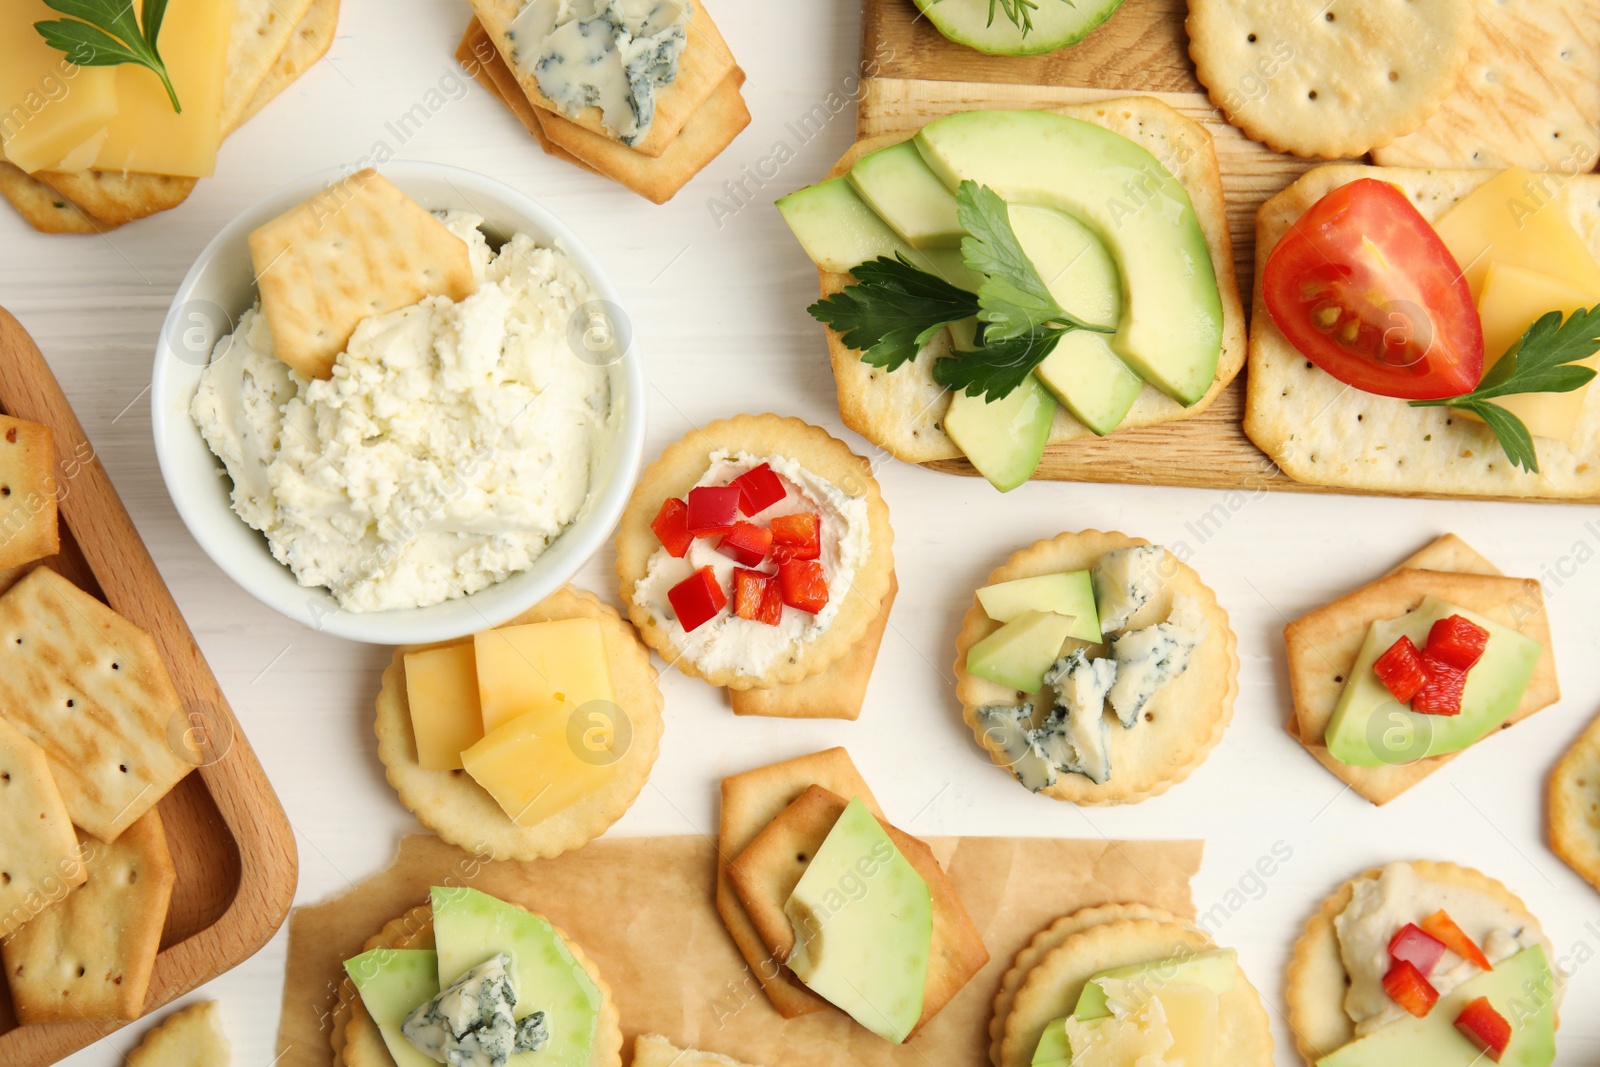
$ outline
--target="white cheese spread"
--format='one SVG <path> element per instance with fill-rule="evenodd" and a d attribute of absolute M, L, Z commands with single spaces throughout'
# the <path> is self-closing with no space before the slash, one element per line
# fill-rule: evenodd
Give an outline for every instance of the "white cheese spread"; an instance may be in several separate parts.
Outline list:
<path fill-rule="evenodd" d="M 741 675 L 762 675 L 781 660 L 798 658 L 803 647 L 827 629 L 870 550 L 870 523 L 866 498 L 849 495 L 789 457 L 772 455 L 760 457 L 721 450 L 710 455 L 708 468 L 696 486 L 725 486 L 746 472 L 766 462 L 778 476 L 785 490 L 784 498 L 746 521 L 765 526 L 778 516 L 814 512 L 820 516 L 821 550 L 820 558 L 829 591 L 829 602 L 816 616 L 787 606 L 777 626 L 735 616 L 732 599 L 717 615 L 689 633 L 682 630 L 668 599 L 669 590 L 705 565 L 712 568 L 725 593 L 731 590 L 733 571 L 741 565 L 715 548 L 719 538 L 695 538 L 684 558 L 675 558 L 659 547 L 632 593 L 635 602 L 666 623 L 676 651 L 704 672 L 732 671 Z M 777 569 L 770 559 L 756 569 L 771 573 Z"/>
<path fill-rule="evenodd" d="M 361 322 L 327 380 L 306 379 L 277 359 L 258 303 L 217 346 L 191 405 L 191 416 L 232 480 L 233 510 L 265 536 L 275 557 L 306 587 L 327 587 L 343 609 L 358 612 L 422 607 L 476 592 L 528 568 L 583 508 L 613 423 L 608 372 L 575 356 L 566 338 L 570 316 L 593 296 L 591 286 L 564 252 L 518 235 L 492 253 L 473 214 L 450 212 L 444 222 L 469 244 L 478 289 L 459 304 L 438 296 Z"/>
<path fill-rule="evenodd" d="M 601 124 L 625 144 L 634 145 L 646 137 L 655 117 L 655 91 L 675 81 L 687 37 L 687 25 L 693 13 L 689 0 L 528 0 L 509 27 L 513 63 L 533 74 L 541 92 L 571 117 L 588 106 L 601 109 Z"/>

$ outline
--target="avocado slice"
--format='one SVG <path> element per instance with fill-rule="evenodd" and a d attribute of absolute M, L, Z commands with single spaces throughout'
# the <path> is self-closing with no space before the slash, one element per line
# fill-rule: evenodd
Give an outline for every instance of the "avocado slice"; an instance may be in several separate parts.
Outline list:
<path fill-rule="evenodd" d="M 1046 1025 L 1031 1061 L 1031 1067 L 1071 1067 L 1072 1053 L 1065 1029 L 1066 1020 L 1064 1017 L 1053 1020 Z"/>
<path fill-rule="evenodd" d="M 1007 492 L 1028 480 L 1036 468 L 1046 446 L 1057 405 L 1053 396 L 1035 379 L 1029 377 L 1008 395 L 995 401 L 959 392 L 954 393 L 943 421 L 945 432 L 987 480 L 1002 492 Z"/>
<path fill-rule="evenodd" d="M 1073 617 L 1074 624 L 1069 636 L 1094 644 L 1102 642 L 1093 588 L 1088 570 L 1047 574 L 990 585 L 979 589 L 975 595 L 990 618 L 1002 623 L 1011 621 L 1028 610 L 1048 611 Z"/>
<path fill-rule="evenodd" d="M 893 1043 L 902 1043 L 921 1018 L 932 939 L 932 905 L 929 887 L 858 797 L 852 799 L 815 854 L 784 906 L 797 942 L 784 962 L 803 983 L 868 1029 Z"/>
<path fill-rule="evenodd" d="M 437 1067 L 436 1062 L 416 1049 L 402 1034 L 402 1024 L 411 1012 L 440 993 L 437 954 L 430 950 L 409 950 L 383 948 L 370 951 L 345 961 L 344 968 L 359 992 L 364 1007 L 377 1026 L 396 1067 Z"/>
<path fill-rule="evenodd" d="M 1373 623 L 1324 735 L 1332 757 L 1349 766 L 1373 767 L 1404 764 L 1420 758 L 1462 751 L 1502 725 L 1520 703 L 1544 648 L 1541 643 L 1471 611 L 1428 596 L 1417 609 L 1399 618 Z M 1460 715 L 1447 716 L 1418 713 L 1398 703 L 1373 671 L 1373 663 L 1403 635 L 1422 650 L 1434 622 L 1457 613 L 1488 630 L 1490 636 L 1481 660 L 1468 672 Z"/>
<path fill-rule="evenodd" d="M 1014 204 L 1008 208 L 1012 226 L 1022 248 L 1062 308 L 1090 323 L 1117 324 L 1122 310 L 1122 295 L 1116 265 L 1105 245 L 1088 228 L 1071 216 L 1051 208 Z M 1112 432 L 1123 419 L 1143 388 L 1144 381 L 1116 355 L 1107 336 L 1089 331 L 1074 331 L 1062 337 L 1033 373 L 1068 409 L 1070 413 L 1098 436 Z"/>
<path fill-rule="evenodd" d="M 1028 610 L 972 646 L 967 653 L 966 666 L 968 672 L 1025 693 L 1035 693 L 1043 687 L 1045 674 L 1053 667 L 1074 625 L 1073 617 L 1046 611 Z"/>
<path fill-rule="evenodd" d="M 1536 945 L 1494 965 L 1494 970 L 1477 975 L 1440 999 L 1425 1017 L 1404 1016 L 1318 1060 L 1317 1067 L 1394 1067 L 1398 1065 L 1425 1065 L 1429 1067 L 1470 1067 L 1487 1063 L 1487 1057 L 1454 1027 L 1454 1020 L 1468 1003 L 1482 996 L 1513 1025 L 1511 1041 L 1499 1062 L 1500 1067 L 1548 1067 L 1555 1060 L 1555 979 L 1541 947 Z"/>
<path fill-rule="evenodd" d="M 845 177 L 838 177 L 798 190 L 776 201 L 778 209 L 808 255 L 822 270 L 848 274 L 859 264 L 884 256 L 901 256 L 909 263 L 969 292 L 976 292 L 983 279 L 966 267 L 959 248 L 915 249 L 894 232 L 860 197 Z"/>
<path fill-rule="evenodd" d="M 994 15 L 989 0 L 916 0 L 917 6 L 945 38 L 989 54 L 1016 56 L 1042 54 L 1075 44 L 1112 15 L 1123 0 L 1040 0 L 1032 14 L 1032 30 L 1027 33 L 1007 18 Z"/>
<path fill-rule="evenodd" d="M 470 969 L 503 952 L 511 957 L 510 973 L 517 995 L 515 1014 L 519 1019 L 535 1011 L 544 1011 L 551 1038 L 540 1051 L 518 1054 L 509 1060 L 510 1067 L 589 1067 L 602 1000 L 599 990 L 558 933 L 544 918 L 474 889 L 462 887 L 432 887 L 434 933 L 438 955 L 438 988 L 444 987 Z"/>
<path fill-rule="evenodd" d="M 1238 968 L 1236 951 L 1232 949 L 1214 949 L 1187 956 L 1174 957 L 1148 963 L 1122 966 L 1097 973 L 1089 979 L 1079 998 L 1073 1014 L 1082 1022 L 1113 1015 L 1103 982 L 1131 982 L 1140 989 L 1169 985 L 1190 985 L 1208 989 L 1220 996 L 1231 991 L 1237 979 Z"/>
<path fill-rule="evenodd" d="M 958 220 L 956 198 L 928 167 L 912 141 L 908 140 L 865 155 L 856 162 L 848 173 L 848 180 L 866 204 L 901 237 L 916 248 L 958 247 L 966 231 Z"/>
<path fill-rule="evenodd" d="M 1216 374 L 1222 339 L 1222 304 L 1208 244 L 1187 191 L 1150 152 L 1126 138 L 1091 123 L 1044 111 L 971 111 L 934 120 L 916 135 L 917 148 L 931 168 L 952 191 L 967 178 L 989 187 L 1010 204 L 1031 204 L 1059 209 L 1082 221 L 1103 241 L 1120 269 L 1124 309 L 1111 346 L 1143 379 L 1187 406 L 1198 402 L 1209 389 Z"/>

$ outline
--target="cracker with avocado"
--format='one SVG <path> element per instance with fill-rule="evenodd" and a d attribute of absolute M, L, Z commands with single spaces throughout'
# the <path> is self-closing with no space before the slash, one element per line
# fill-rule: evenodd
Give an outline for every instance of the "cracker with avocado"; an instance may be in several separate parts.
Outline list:
<path fill-rule="evenodd" d="M 1256 279 L 1244 432 L 1290 477 L 1305 483 L 1402 495 L 1463 495 L 1537 499 L 1566 499 L 1600 497 L 1600 400 L 1600 390 L 1590 389 L 1570 443 L 1538 437 L 1538 474 L 1513 468 L 1490 429 L 1444 408 L 1411 408 L 1405 400 L 1375 395 L 1344 385 L 1306 360 L 1274 325 L 1263 301 L 1260 279 L 1265 262 L 1281 236 L 1316 202 L 1335 188 L 1371 176 L 1400 187 L 1427 220 L 1434 221 L 1495 173 L 1487 170 L 1420 170 L 1340 164 L 1316 168 L 1264 204 L 1257 215 Z M 1576 231 L 1587 238 L 1591 251 L 1600 257 L 1600 175 L 1566 176 L 1565 207 Z"/>
<path fill-rule="evenodd" d="M 1428 595 L 1479 613 L 1542 643 L 1545 648 L 1520 704 L 1500 729 L 1505 729 L 1560 699 L 1548 617 L 1538 581 L 1506 577 L 1452 534 L 1429 545 L 1381 579 L 1291 622 L 1285 629 L 1293 710 L 1288 730 L 1326 768 L 1375 805 L 1387 804 L 1461 753 L 1440 754 L 1378 767 L 1354 767 L 1341 762 L 1330 754 L 1323 738 L 1372 622 L 1396 618 L 1415 608 Z"/>
<path fill-rule="evenodd" d="M 1133 631 L 1164 621 L 1172 611 L 1175 596 L 1181 593 L 1196 605 L 1205 620 L 1205 636 L 1192 653 L 1186 670 L 1160 688 L 1132 729 L 1113 723 L 1107 734 L 1111 770 L 1108 781 L 1098 784 L 1082 774 L 1064 773 L 1042 795 L 1081 804 L 1132 804 L 1163 793 L 1192 774 L 1218 743 L 1231 720 L 1238 686 L 1237 640 L 1215 595 L 1190 568 L 1168 552 L 1160 589 L 1128 621 L 1126 630 Z M 1052 692 L 1025 694 L 969 672 L 966 665 L 970 648 L 1000 628 L 975 598 L 958 635 L 955 662 L 956 692 L 967 726 L 998 767 L 1009 768 L 1011 762 L 977 713 L 985 706 L 1032 703 L 1036 726 L 1056 702 Z M 984 586 L 1046 574 L 1090 569 L 1107 552 L 1149 542 L 1120 533 L 1089 530 L 1058 535 L 1017 552 L 987 577 Z M 1070 638 L 1068 644 L 1094 650 L 1101 649 Z"/>
<path fill-rule="evenodd" d="M 127 1056 L 126 1067 L 229 1067 L 232 1060 L 230 1045 L 223 1030 L 218 1004 L 214 1001 L 203 1001 L 189 1006 L 168 1016 Z"/>
<path fill-rule="evenodd" d="M 590 593 L 565 587 L 506 625 L 574 618 L 593 618 L 599 622 L 616 703 L 631 725 L 631 739 L 608 782 L 596 792 L 534 826 L 520 827 L 510 820 L 495 799 L 463 770 L 427 770 L 419 765 L 405 682 L 405 655 L 426 646 L 397 647 L 382 680 L 375 725 L 379 757 L 402 803 L 443 839 L 473 853 L 508 860 L 527 860 L 558 855 L 600 836 L 626 812 L 641 791 L 656 760 L 663 730 L 663 701 L 649 654 L 617 612 Z"/>
<path fill-rule="evenodd" d="M 1585 730 L 1562 757 L 1551 776 L 1547 795 L 1549 838 L 1552 850 L 1570 867 L 1600 890 L 1600 718 L 1596 718 Z"/>

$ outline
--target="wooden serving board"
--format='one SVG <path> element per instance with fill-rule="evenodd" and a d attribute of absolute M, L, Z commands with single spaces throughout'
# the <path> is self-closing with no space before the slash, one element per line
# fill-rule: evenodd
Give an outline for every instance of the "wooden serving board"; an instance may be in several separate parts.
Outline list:
<path fill-rule="evenodd" d="M 48 365 L 18 320 L 0 308 L 0 412 L 52 427 L 55 439 L 62 549 L 47 563 L 154 636 L 193 728 L 205 732 L 207 759 L 158 804 L 176 870 L 176 881 L 144 1012 L 149 1013 L 237 965 L 258 951 L 284 922 L 298 881 L 294 836 L 284 812 L 157 569 Z M 0 1063 L 10 1067 L 40 1067 L 57 1061 L 123 1026 L 122 1022 L 87 1022 L 18 1026 L 7 995 L 0 993 Z"/>

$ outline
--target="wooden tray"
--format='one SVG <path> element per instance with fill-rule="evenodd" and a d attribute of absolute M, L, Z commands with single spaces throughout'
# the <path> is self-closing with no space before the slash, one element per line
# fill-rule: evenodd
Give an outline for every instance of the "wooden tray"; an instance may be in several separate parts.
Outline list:
<path fill-rule="evenodd" d="M 1321 162 L 1277 153 L 1241 134 L 1211 103 L 1197 79 L 1188 55 L 1184 0 L 1127 0 L 1108 21 L 1078 44 L 1040 57 L 988 56 L 945 39 L 918 11 L 912 0 L 863 0 L 862 60 L 865 72 L 859 103 L 857 137 L 917 128 L 936 117 L 976 108 L 1044 108 L 1137 94 L 1156 96 L 1206 128 L 1212 135 L 1220 166 L 1237 273 L 1247 317 L 1252 306 L 1255 216 L 1261 204 Z M 1461 499 L 1529 499 L 1458 494 L 1381 493 L 1298 482 L 1288 477 L 1244 434 L 1245 369 L 1205 412 L 1181 421 L 1049 446 L 1035 473 L 1035 478 L 1089 482 L 1164 485 L 1256 492 L 1262 490 Z M 974 476 L 978 473 L 965 459 L 925 463 L 932 469 Z M 1559 502 L 1600 504 L 1600 497 Z"/>
<path fill-rule="evenodd" d="M 155 637 L 186 710 L 207 733 L 215 759 L 185 778 L 158 806 L 178 875 L 144 1011 L 149 1013 L 237 965 L 258 951 L 284 922 L 295 891 L 298 867 L 293 834 L 284 812 L 168 590 L 59 385 L 34 343 L 16 319 L 0 308 L 0 412 L 50 426 L 54 430 L 60 498 L 62 552 L 49 563 Z M 38 1067 L 55 1062 L 122 1027 L 121 1022 L 18 1026 L 7 995 L 0 991 L 0 1063 L 10 1067 Z"/>

